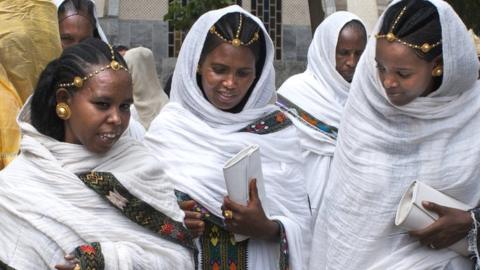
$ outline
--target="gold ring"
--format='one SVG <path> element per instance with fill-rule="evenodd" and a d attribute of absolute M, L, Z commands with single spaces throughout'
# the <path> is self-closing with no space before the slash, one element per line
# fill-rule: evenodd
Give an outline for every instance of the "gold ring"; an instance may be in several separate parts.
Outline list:
<path fill-rule="evenodd" d="M 230 210 L 225 210 L 224 213 L 225 218 L 228 219 L 233 219 L 233 212 Z"/>
<path fill-rule="evenodd" d="M 78 264 L 75 264 L 75 266 L 73 270 L 81 270 L 80 264 L 76 263 Z"/>

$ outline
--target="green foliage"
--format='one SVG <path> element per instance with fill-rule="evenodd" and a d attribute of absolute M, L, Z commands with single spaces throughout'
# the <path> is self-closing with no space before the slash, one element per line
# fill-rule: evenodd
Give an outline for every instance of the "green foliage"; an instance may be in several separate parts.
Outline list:
<path fill-rule="evenodd" d="M 163 20 L 168 21 L 174 26 L 175 30 L 188 31 L 196 20 L 203 14 L 208 11 L 228 6 L 234 3 L 234 0 L 189 0 L 186 5 L 182 5 L 182 0 L 174 0 L 169 4 L 168 13 L 164 16 Z"/>
<path fill-rule="evenodd" d="M 468 29 L 472 28 L 476 34 L 480 34 L 480 0 L 447 0 L 448 3 L 454 8 L 457 13 L 462 19 Z"/>

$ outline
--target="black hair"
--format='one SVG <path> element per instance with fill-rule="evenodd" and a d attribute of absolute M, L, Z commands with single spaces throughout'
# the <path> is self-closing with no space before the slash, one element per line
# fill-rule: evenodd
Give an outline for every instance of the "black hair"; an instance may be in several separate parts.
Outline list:
<path fill-rule="evenodd" d="M 164 91 L 170 99 L 170 95 L 172 83 L 173 73 L 169 75 L 165 83 L 164 87 Z"/>
<path fill-rule="evenodd" d="M 59 19 L 59 23 L 66 18 L 61 19 L 63 15 L 64 15 L 68 12 L 77 13 L 75 14 L 81 15 L 88 19 L 90 22 L 94 31 L 93 36 L 97 38 L 101 38 L 100 37 L 96 24 L 97 22 L 94 13 L 95 7 L 94 3 L 90 0 L 65 0 L 59 7 L 57 13 Z"/>
<path fill-rule="evenodd" d="M 114 50 L 119 51 L 125 51 L 129 50 L 129 47 L 128 47 L 124 45 L 117 45 L 113 47 L 116 49 Z"/>
<path fill-rule="evenodd" d="M 356 30 L 360 32 L 366 44 L 367 38 L 367 33 L 365 28 L 363 24 L 358 20 L 351 20 L 343 26 L 340 32 L 347 28 L 351 28 Z"/>
<path fill-rule="evenodd" d="M 51 137 L 60 141 L 64 140 L 65 131 L 64 126 L 64 121 L 57 116 L 56 111 L 56 93 L 61 83 L 71 83 L 76 76 L 84 77 L 91 72 L 93 67 L 100 65 L 104 66 L 111 62 L 111 51 L 109 46 L 101 40 L 94 38 L 88 38 L 80 43 L 65 49 L 59 58 L 50 62 L 41 74 L 35 90 L 32 97 L 31 106 L 31 124 L 41 133 Z M 115 60 L 125 67 L 127 66 L 122 56 L 115 50 L 114 55 Z M 79 89 L 74 86 L 66 87 L 70 95 L 74 95 Z"/>
<path fill-rule="evenodd" d="M 242 17 L 242 24 L 240 33 L 238 38 L 245 44 L 249 43 L 254 37 L 255 33 L 258 33 L 258 39 L 247 46 L 252 52 L 255 58 L 256 75 L 255 79 L 247 93 L 240 103 L 227 111 L 233 113 L 237 113 L 241 111 L 245 105 L 252 91 L 261 75 L 265 61 L 266 55 L 266 47 L 264 34 L 259 25 L 251 18 L 239 12 L 235 12 L 233 13 L 229 13 L 221 17 L 214 25 L 216 30 L 221 36 L 230 41 L 234 39 L 239 28 L 240 16 Z M 209 53 L 213 51 L 216 47 L 225 42 L 215 34 L 209 31 L 201 52 L 199 64 L 201 65 Z M 202 90 L 204 92 L 200 82 L 201 82 L 198 74 L 197 81 L 199 86 Z"/>
<path fill-rule="evenodd" d="M 406 7 L 404 14 L 399 19 L 392 32 L 398 38 L 408 43 L 421 46 L 425 43 L 434 44 L 442 39 L 441 28 L 438 11 L 434 5 L 427 1 L 423 0 L 404 0 L 406 1 L 401 1 L 390 7 L 386 12 L 384 18 L 379 34 L 382 35 L 389 33 L 395 21 L 398 17 L 402 9 Z M 442 55 L 442 43 L 425 53 L 418 49 L 415 49 L 416 54 L 421 58 L 428 62 L 432 61 L 438 56 Z"/>

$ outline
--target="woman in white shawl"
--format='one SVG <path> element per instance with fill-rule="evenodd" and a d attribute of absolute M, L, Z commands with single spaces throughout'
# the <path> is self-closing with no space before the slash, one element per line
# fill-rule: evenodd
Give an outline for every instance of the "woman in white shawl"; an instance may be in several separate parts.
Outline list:
<path fill-rule="evenodd" d="M 23 108 L 18 120 L 22 130 L 21 154 L 4 170 L 0 172 L 0 262 L 16 269 L 52 269 L 56 264 L 59 269 L 194 269 L 193 251 L 194 247 L 189 231 L 183 226 L 184 213 L 178 206 L 171 182 L 157 165 L 155 158 L 144 146 L 127 136 L 121 136 L 128 125 L 130 115 L 129 108 L 132 102 L 132 82 L 123 58 L 110 47 L 98 39 L 91 38 L 64 51 L 60 58 L 51 62 L 42 74 L 34 94 Z"/>
<path fill-rule="evenodd" d="M 311 266 L 318 269 L 472 269 L 472 262 L 446 247 L 466 236 L 472 224 L 470 213 L 425 202 L 423 207 L 439 214 L 439 220 L 423 230 L 408 233 L 394 225 L 396 209 L 402 195 L 413 181 L 419 180 L 448 195 L 472 206 L 478 205 L 480 197 L 480 165 L 480 142 L 477 134 L 480 129 L 480 84 L 476 80 L 478 68 L 474 47 L 466 28 L 450 6 L 444 1 L 439 0 L 394 1 L 381 18 L 375 29 L 376 36 L 372 36 L 360 61 L 344 112 L 330 178 L 319 213 L 315 230 Z"/>
<path fill-rule="evenodd" d="M 201 252 L 200 269 L 295 269 L 301 269 L 307 265 L 310 214 L 301 166 L 300 152 L 295 129 L 287 117 L 270 102 L 275 99 L 273 57 L 273 45 L 261 21 L 238 6 L 229 7 L 209 12 L 201 16 L 189 31 L 180 51 L 173 77 L 171 100 L 152 123 L 145 137 L 145 142 L 169 173 L 175 176 L 175 186 L 182 200 L 195 200 L 188 203 L 198 213 L 187 212 L 187 216 L 192 219 L 185 223 L 200 236 L 198 243 Z M 259 201 L 255 181 L 251 181 L 249 201 L 246 207 L 228 200 L 222 168 L 226 161 L 252 143 L 260 146 L 266 197 L 266 201 Z M 248 240 L 237 242 L 233 239 L 233 232 L 249 236 Z"/>
<path fill-rule="evenodd" d="M 367 37 L 365 28 L 359 17 L 349 12 L 339 11 L 326 18 L 316 30 L 308 52 L 308 64 L 305 72 L 293 76 L 285 81 L 278 91 L 277 105 L 289 112 L 290 117 L 298 129 L 305 159 L 305 177 L 313 215 L 313 222 L 315 220 L 324 190 L 327 183 L 336 142 L 337 133 L 343 108 L 347 99 L 351 81 L 357 64 L 366 44 Z"/>

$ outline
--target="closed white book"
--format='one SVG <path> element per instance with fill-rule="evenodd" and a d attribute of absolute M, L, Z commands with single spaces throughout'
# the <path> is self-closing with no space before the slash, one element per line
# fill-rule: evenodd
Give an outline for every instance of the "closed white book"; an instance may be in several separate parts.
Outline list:
<path fill-rule="evenodd" d="M 246 206 L 249 198 L 249 184 L 252 179 L 256 179 L 256 183 L 259 197 L 263 205 L 265 201 L 265 190 L 262 170 L 262 166 L 260 154 L 260 150 L 258 145 L 250 145 L 242 150 L 226 162 L 223 168 L 224 177 L 229 198 L 236 203 Z M 247 236 L 235 234 L 235 240 L 238 242 L 242 241 L 248 238 Z M 269 216 L 266 209 L 264 207 L 264 211 L 267 217 Z"/>
<path fill-rule="evenodd" d="M 452 208 L 460 209 L 465 211 L 472 208 L 466 204 L 455 199 L 419 181 L 415 181 L 410 186 L 404 195 L 403 195 L 396 212 L 395 225 L 399 226 L 407 230 L 417 230 L 425 228 L 431 224 L 439 218 L 438 214 L 423 208 L 422 201 L 429 201 L 444 206 Z M 469 256 L 467 239 L 463 239 L 448 247 L 452 250 L 463 256 Z"/>

